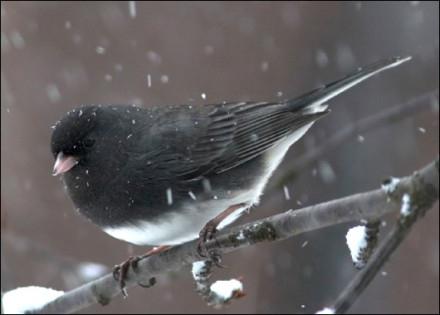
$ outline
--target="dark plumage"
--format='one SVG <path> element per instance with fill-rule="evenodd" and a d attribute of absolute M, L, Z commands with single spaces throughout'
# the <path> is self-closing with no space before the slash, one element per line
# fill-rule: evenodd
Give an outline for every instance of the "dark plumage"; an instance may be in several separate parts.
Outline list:
<path fill-rule="evenodd" d="M 358 71 L 352 75 L 292 100 L 281 102 L 250 102 L 213 104 L 201 106 L 187 105 L 150 107 L 142 108 L 134 106 L 85 106 L 72 110 L 56 124 L 52 136 L 51 149 L 56 161 L 54 172 L 63 176 L 69 195 L 80 212 L 111 235 L 139 245 L 166 245 L 179 243 L 196 237 L 205 223 L 232 205 L 244 205 L 230 217 L 230 222 L 244 210 L 257 202 L 266 182 L 290 146 L 301 137 L 314 122 L 328 113 L 324 102 L 363 80 L 383 70 L 400 64 L 410 58 L 393 58 L 380 62 Z"/>

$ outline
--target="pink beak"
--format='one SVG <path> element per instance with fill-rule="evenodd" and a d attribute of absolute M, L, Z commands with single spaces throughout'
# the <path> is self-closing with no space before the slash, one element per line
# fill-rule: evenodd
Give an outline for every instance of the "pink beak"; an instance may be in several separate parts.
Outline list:
<path fill-rule="evenodd" d="M 68 171 L 72 168 L 77 164 L 78 164 L 78 160 L 75 157 L 71 156 L 65 156 L 63 152 L 59 152 L 56 159 L 54 166 L 52 175 L 55 176 L 62 174 Z"/>

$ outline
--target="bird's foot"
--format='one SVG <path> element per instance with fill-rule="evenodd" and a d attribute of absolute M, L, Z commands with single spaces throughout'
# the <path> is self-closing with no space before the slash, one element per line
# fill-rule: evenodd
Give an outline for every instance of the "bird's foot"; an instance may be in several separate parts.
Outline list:
<path fill-rule="evenodd" d="M 128 272 L 130 267 L 135 271 L 137 267 L 137 265 L 138 261 L 142 258 L 139 256 L 130 256 L 128 259 L 123 262 L 119 264 L 114 266 L 113 271 L 113 276 L 115 280 L 119 282 L 119 285 L 123 296 L 127 298 L 126 281 Z"/>
<path fill-rule="evenodd" d="M 113 270 L 113 276 L 115 280 L 119 282 L 120 289 L 124 297 L 127 297 L 126 282 L 128 273 L 130 266 L 135 273 L 137 269 L 139 261 L 150 256 L 161 253 L 165 251 L 172 246 L 159 246 L 152 249 L 148 251 L 143 255 L 139 256 L 131 256 L 126 260 L 120 264 L 115 266 Z M 137 283 L 141 286 L 147 288 L 152 286 L 156 283 L 155 278 L 151 278 L 148 284 Z"/>
<path fill-rule="evenodd" d="M 200 256 L 204 258 L 209 258 L 215 265 L 219 267 L 224 267 L 221 264 L 221 255 L 219 251 L 214 249 L 209 250 L 206 245 L 207 242 L 213 240 L 217 243 L 215 244 L 218 245 L 217 239 L 215 237 L 217 230 L 217 225 L 215 221 L 211 219 L 204 227 L 199 234 L 199 238 L 197 247 L 197 251 Z"/>
<path fill-rule="evenodd" d="M 240 203 L 229 207 L 207 223 L 199 233 L 199 238 L 197 247 L 197 251 L 200 256 L 204 258 L 208 258 L 212 260 L 214 264 L 220 267 L 224 267 L 220 264 L 221 256 L 218 250 L 209 250 L 206 245 L 206 243 L 214 239 L 216 247 L 219 247 L 220 245 L 215 237 L 219 224 L 230 215 L 241 208 L 247 207 L 248 205 L 244 203 Z"/>

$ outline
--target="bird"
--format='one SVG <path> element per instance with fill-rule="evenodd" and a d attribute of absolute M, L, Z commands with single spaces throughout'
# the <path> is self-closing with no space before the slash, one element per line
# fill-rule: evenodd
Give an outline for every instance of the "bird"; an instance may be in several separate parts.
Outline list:
<path fill-rule="evenodd" d="M 281 162 L 290 147 L 302 137 L 314 123 L 329 113 L 327 101 L 374 75 L 410 60 L 411 56 L 386 58 L 359 69 L 347 76 L 295 98 L 270 102 L 262 101 L 230 102 L 202 105 L 138 106 L 134 105 L 83 105 L 68 112 L 52 128 L 51 149 L 54 159 L 53 175 L 62 177 L 67 193 L 79 213 L 113 237 L 137 245 L 160 246 L 148 253 L 158 253 L 174 245 L 198 238 L 200 254 L 205 243 L 214 237 L 216 231 L 233 222 L 251 207 L 257 204 L 269 179 Z M 119 265 L 118 272 L 126 273 L 129 263 Z M 124 285 L 123 275 L 119 274 L 121 289 Z"/>

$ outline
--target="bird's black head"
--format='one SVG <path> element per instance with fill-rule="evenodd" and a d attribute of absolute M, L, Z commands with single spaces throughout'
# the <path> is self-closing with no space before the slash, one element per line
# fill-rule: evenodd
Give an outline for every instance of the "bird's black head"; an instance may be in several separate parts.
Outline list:
<path fill-rule="evenodd" d="M 95 130 L 97 126 L 100 109 L 98 106 L 82 106 L 69 112 L 59 121 L 54 126 L 51 141 L 51 150 L 54 157 L 56 159 L 53 172 L 54 175 L 65 173 L 86 158 L 89 153 L 95 144 L 96 140 L 96 134 Z"/>

